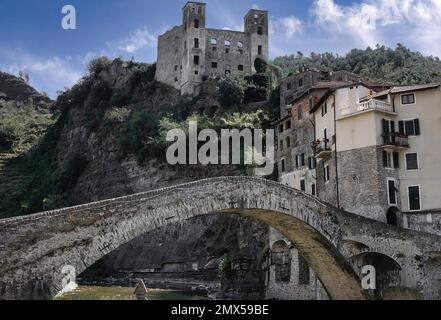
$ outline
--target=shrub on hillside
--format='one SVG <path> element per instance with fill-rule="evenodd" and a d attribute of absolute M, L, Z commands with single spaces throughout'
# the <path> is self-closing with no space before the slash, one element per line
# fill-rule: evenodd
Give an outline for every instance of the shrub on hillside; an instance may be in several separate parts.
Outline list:
<path fill-rule="evenodd" d="M 227 77 L 221 79 L 219 83 L 219 102 L 224 106 L 230 107 L 233 106 L 238 106 L 243 103 L 244 97 L 244 87 L 240 80 L 236 78 L 232 77 Z"/>

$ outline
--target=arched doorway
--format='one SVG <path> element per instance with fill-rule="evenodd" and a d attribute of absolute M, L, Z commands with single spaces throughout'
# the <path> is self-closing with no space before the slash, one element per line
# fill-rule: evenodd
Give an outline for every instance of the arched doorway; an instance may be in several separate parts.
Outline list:
<path fill-rule="evenodd" d="M 386 255 L 375 252 L 365 252 L 351 258 L 351 261 L 355 268 L 359 273 L 364 266 L 374 266 L 376 273 L 376 289 L 368 293 L 371 298 L 378 299 L 383 299 L 385 292 L 389 292 L 391 288 L 400 288 L 402 284 L 401 277 L 401 267 L 397 261 Z"/>
<path fill-rule="evenodd" d="M 291 281 L 291 259 L 292 261 L 291 251 L 288 245 L 283 239 L 274 243 L 272 247 L 271 254 L 271 265 L 273 265 L 275 269 L 275 281 L 280 282 L 287 283 Z"/>
<path fill-rule="evenodd" d="M 395 207 L 390 207 L 392 208 L 389 208 L 386 214 L 387 223 L 390 225 L 395 226 L 399 226 L 400 216 L 400 211 L 399 209 Z"/>

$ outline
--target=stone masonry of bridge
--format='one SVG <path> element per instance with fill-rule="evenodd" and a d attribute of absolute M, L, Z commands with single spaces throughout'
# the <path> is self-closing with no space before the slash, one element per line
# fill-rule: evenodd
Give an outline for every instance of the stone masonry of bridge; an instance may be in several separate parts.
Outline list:
<path fill-rule="evenodd" d="M 145 233 L 159 227 L 207 214 L 235 214 L 260 220 L 276 229 L 292 242 L 320 280 L 331 299 L 363 299 L 368 297 L 362 289 L 357 267 L 351 264 L 352 258 L 371 251 L 390 257 L 400 266 L 400 287 L 424 299 L 440 299 L 439 264 L 441 253 L 441 237 L 397 228 L 336 209 L 314 197 L 272 181 L 248 177 L 224 177 L 204 180 L 144 193 L 43 213 L 0 221 L 0 299 L 51 299 L 62 289 L 62 268 L 67 265 L 74 266 L 78 275 L 101 258 L 124 244 Z"/>

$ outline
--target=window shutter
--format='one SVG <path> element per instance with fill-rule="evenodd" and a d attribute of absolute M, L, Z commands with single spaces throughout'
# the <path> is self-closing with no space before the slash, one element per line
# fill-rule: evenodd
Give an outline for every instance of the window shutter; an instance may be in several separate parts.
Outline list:
<path fill-rule="evenodd" d="M 421 134 L 420 123 L 419 119 L 415 119 L 414 121 L 415 131 L 415 135 L 418 136 Z"/>
<path fill-rule="evenodd" d="M 383 151 L 383 166 L 386 168 L 388 165 L 388 153 L 385 151 Z"/>
<path fill-rule="evenodd" d="M 404 135 L 405 133 L 404 125 L 404 121 L 399 121 L 399 133 Z"/>
<path fill-rule="evenodd" d="M 387 134 L 388 132 L 389 134 L 389 128 L 388 121 L 384 119 L 382 120 L 383 128 L 383 133 Z"/>
<path fill-rule="evenodd" d="M 395 130 L 395 121 L 390 121 L 391 127 L 391 132 L 393 133 L 397 132 Z"/>
<path fill-rule="evenodd" d="M 398 152 L 394 152 L 393 155 L 394 168 L 399 168 L 399 154 Z"/>

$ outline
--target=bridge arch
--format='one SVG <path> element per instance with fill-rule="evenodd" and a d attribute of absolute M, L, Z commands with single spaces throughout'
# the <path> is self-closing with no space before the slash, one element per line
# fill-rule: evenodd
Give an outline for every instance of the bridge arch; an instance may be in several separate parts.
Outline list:
<path fill-rule="evenodd" d="M 109 200 L 71 208 L 0 221 L 0 238 L 5 244 L 0 250 L 0 273 L 6 274 L 0 285 L 0 298 L 50 298 L 60 291 L 63 276 L 60 271 L 64 265 L 73 265 L 78 275 L 101 258 L 124 244 L 141 235 L 156 228 L 207 214 L 233 214 L 256 219 L 266 223 L 280 232 L 296 247 L 323 284 L 331 299 L 363 299 L 364 295 L 361 288 L 359 278 L 349 263 L 337 249 L 344 236 L 343 231 L 347 215 L 313 197 L 271 181 L 246 177 L 227 177 L 210 179 L 121 198 Z M 13 250 L 19 247 L 23 249 Z"/>

